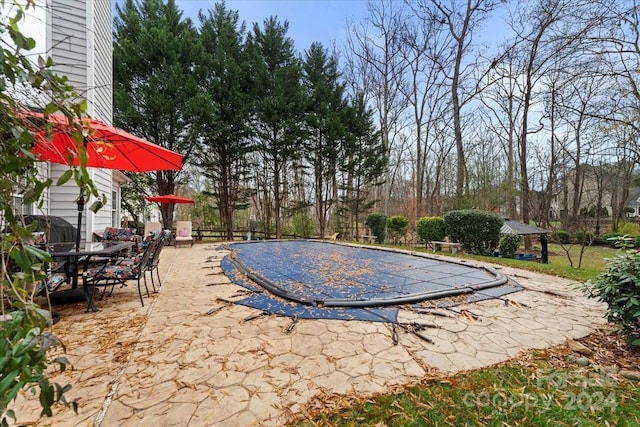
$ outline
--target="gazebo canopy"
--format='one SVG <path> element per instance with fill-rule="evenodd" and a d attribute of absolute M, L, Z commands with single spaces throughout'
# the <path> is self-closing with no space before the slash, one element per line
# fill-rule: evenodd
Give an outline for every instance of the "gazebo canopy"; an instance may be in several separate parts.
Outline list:
<path fill-rule="evenodd" d="M 523 235 L 542 234 L 546 234 L 550 232 L 550 230 L 545 229 L 520 222 L 506 218 L 505 217 L 504 223 L 500 231 L 501 234 L 516 234 Z"/>

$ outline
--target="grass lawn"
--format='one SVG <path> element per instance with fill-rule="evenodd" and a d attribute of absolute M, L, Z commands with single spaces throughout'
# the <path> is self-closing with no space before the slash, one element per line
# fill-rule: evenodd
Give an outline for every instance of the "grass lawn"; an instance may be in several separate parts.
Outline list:
<path fill-rule="evenodd" d="M 524 358 L 497 366 L 463 373 L 451 377 L 429 380 L 422 384 L 410 387 L 397 394 L 380 395 L 366 400 L 341 405 L 330 413 L 322 413 L 297 425 L 303 426 L 538 426 L 640 426 L 640 407 L 636 404 L 640 396 L 640 390 L 637 382 L 622 379 L 603 370 L 597 370 L 593 367 L 582 368 L 573 363 L 566 363 L 562 355 L 543 351 L 533 353 Z"/>
<path fill-rule="evenodd" d="M 608 360 L 585 367 L 578 364 L 576 359 L 566 347 L 533 352 L 497 366 L 461 373 L 451 377 L 431 379 L 393 394 L 381 395 L 365 399 L 342 396 L 326 403 L 324 408 L 310 413 L 308 419 L 297 424 L 301 426 L 545 426 L 640 426 L 640 382 L 622 378 L 610 370 L 618 360 L 610 348 L 593 349 L 596 354 L 610 354 Z M 608 247 L 596 246 L 587 248 L 583 255 L 582 266 L 578 269 L 579 246 L 575 245 L 569 250 L 574 263 L 572 267 L 561 245 L 549 244 L 549 264 L 498 258 L 456 254 L 455 256 L 489 262 L 563 277 L 582 282 L 595 278 L 605 266 L 606 259 L 615 255 L 617 250 Z M 634 352 L 630 363 L 637 368 L 640 361 L 640 352 Z M 591 342 L 605 342 L 596 337 Z M 411 247 L 410 250 L 430 250 Z"/>
<path fill-rule="evenodd" d="M 492 257 L 482 257 L 470 255 L 463 255 L 466 257 L 527 270 L 558 276 L 582 282 L 595 278 L 604 268 L 606 264 L 606 258 L 611 258 L 616 254 L 617 249 L 605 246 L 595 246 L 587 247 L 582 256 L 582 263 L 578 269 L 581 246 L 578 245 L 566 246 L 574 266 L 572 266 L 565 251 L 560 245 L 550 243 L 548 248 L 549 254 L 549 263 L 545 264 L 529 261 L 525 261 Z"/>
<path fill-rule="evenodd" d="M 613 248 L 605 246 L 595 246 L 587 247 L 583 254 L 582 263 L 578 269 L 581 246 L 577 245 L 570 246 L 565 245 L 573 262 L 572 266 L 566 253 L 562 246 L 551 243 L 548 245 L 549 257 L 549 264 L 544 264 L 531 261 L 526 261 L 494 257 L 486 257 L 459 253 L 453 256 L 458 258 L 475 259 L 481 261 L 523 269 L 566 278 L 582 282 L 595 278 L 604 268 L 606 264 L 606 258 L 612 257 L 616 254 L 617 250 Z M 423 247 L 419 248 L 413 247 L 401 247 L 404 249 L 431 253 L 432 251 Z M 448 251 L 436 252 L 440 255 L 451 255 Z M 398 248 L 398 246 L 388 246 L 394 248 Z"/>

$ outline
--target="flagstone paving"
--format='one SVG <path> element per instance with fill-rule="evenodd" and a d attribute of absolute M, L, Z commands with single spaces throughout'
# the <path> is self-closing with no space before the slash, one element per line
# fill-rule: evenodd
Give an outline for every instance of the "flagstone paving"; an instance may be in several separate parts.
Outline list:
<path fill-rule="evenodd" d="M 428 325 L 421 333 L 427 340 L 397 327 L 398 343 L 394 345 L 391 325 L 358 321 L 302 320 L 292 326 L 292 319 L 261 314 L 258 310 L 226 303 L 244 296 L 244 289 L 232 284 L 220 269 L 220 260 L 228 253 L 217 244 L 198 244 L 191 248 L 165 247 L 159 270 L 164 282 L 160 292 L 145 298 L 145 306 L 141 308 L 135 284 L 118 290 L 98 303 L 99 313 L 85 313 L 83 303 L 54 308 L 63 316 L 53 329 L 66 345 L 66 355 L 74 369 L 57 375 L 56 382 L 73 384 L 67 398 L 79 400 L 79 413 L 57 407 L 53 418 L 42 418 L 36 425 L 73 426 L 273 426 L 283 425 L 321 397 L 333 394 L 359 393 L 366 395 L 383 392 L 436 375 L 447 375 L 508 360 L 525 351 L 553 346 L 587 335 L 603 322 L 604 306 L 584 297 L 571 281 L 510 268 L 497 268 L 504 274 L 513 278 L 526 289 L 499 299 L 457 306 L 450 310 L 439 309 L 425 315 L 403 310 L 398 320 Z M 36 423 L 39 411 L 37 396 L 22 394 L 14 406 L 21 424 Z"/>

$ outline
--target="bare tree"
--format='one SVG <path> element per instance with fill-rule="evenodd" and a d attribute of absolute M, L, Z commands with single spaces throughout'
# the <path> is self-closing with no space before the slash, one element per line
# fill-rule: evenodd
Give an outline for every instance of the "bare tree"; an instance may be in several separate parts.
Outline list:
<path fill-rule="evenodd" d="M 502 146 L 506 162 L 506 179 L 504 184 L 506 211 L 507 215 L 512 218 L 517 218 L 517 214 L 516 157 L 516 146 L 519 128 L 517 124 L 521 115 L 522 103 L 521 105 L 520 87 L 517 72 L 519 68 L 514 50 L 507 49 L 505 54 L 500 62 L 496 61 L 491 72 L 488 76 L 488 88 L 480 99 L 488 113 L 483 116 L 487 126 Z"/>
<path fill-rule="evenodd" d="M 434 142 L 438 122 L 445 120 L 445 116 L 448 109 L 447 99 L 449 95 L 444 84 L 443 62 L 447 56 L 448 42 L 448 32 L 432 21 L 417 22 L 407 22 L 403 29 L 401 36 L 402 41 L 400 54 L 407 65 L 406 83 L 398 85 L 413 113 L 413 128 L 415 157 L 413 157 L 415 189 L 415 218 L 421 217 L 424 211 L 425 182 L 427 173 L 427 153 Z"/>
<path fill-rule="evenodd" d="M 351 70 L 357 72 L 351 74 L 351 79 L 360 81 L 369 95 L 367 101 L 371 101 L 375 105 L 383 143 L 387 150 L 387 157 L 390 158 L 397 131 L 401 126 L 402 116 L 406 107 L 406 101 L 400 90 L 400 85 L 404 84 L 404 74 L 406 66 L 399 54 L 401 42 L 400 31 L 404 23 L 402 8 L 391 0 L 369 3 L 369 15 L 365 23 L 358 25 L 351 23 L 347 40 L 348 53 Z M 392 175 L 389 171 L 385 181 L 386 189 L 383 201 L 385 212 L 387 209 L 387 201 L 392 183 Z"/>
<path fill-rule="evenodd" d="M 557 98 L 558 108 L 562 122 L 571 132 L 572 136 L 563 148 L 568 158 L 572 160 L 573 193 L 571 197 L 572 202 L 569 213 L 569 220 L 575 221 L 581 214 L 584 180 L 584 169 L 589 163 L 589 157 L 593 150 L 592 144 L 601 139 L 593 134 L 598 131 L 592 127 L 597 125 L 587 113 L 598 95 L 598 90 L 601 85 L 600 79 L 591 76 L 587 77 L 569 74 Z"/>
<path fill-rule="evenodd" d="M 467 57 L 471 51 L 474 31 L 480 23 L 495 7 L 497 2 L 493 0 L 468 0 L 464 2 L 457 0 L 422 0 L 416 8 L 423 19 L 434 23 L 438 23 L 447 29 L 451 38 L 451 57 L 445 56 L 440 58 L 442 70 L 446 73 L 450 86 L 452 117 L 457 159 L 456 178 L 456 198 L 460 200 L 464 195 L 466 166 L 465 161 L 465 149 L 463 141 L 463 131 L 461 122 L 462 110 L 480 91 L 479 83 L 482 79 L 478 79 L 475 74 L 477 69 L 475 62 Z"/>
<path fill-rule="evenodd" d="M 540 0 L 529 9 L 522 9 L 512 20 L 511 24 L 516 36 L 512 47 L 522 59 L 524 67 L 520 72 L 522 81 L 522 111 L 518 145 L 519 153 L 521 216 L 523 222 L 530 221 L 530 191 L 528 167 L 528 152 L 529 146 L 528 135 L 541 130 L 543 126 L 539 122 L 533 129 L 531 119 L 533 108 L 539 100 L 537 98 L 539 87 L 544 77 L 557 68 L 563 58 L 567 58 L 577 53 L 573 49 L 584 39 L 596 21 L 588 20 L 588 3 L 580 1 L 558 0 Z"/>

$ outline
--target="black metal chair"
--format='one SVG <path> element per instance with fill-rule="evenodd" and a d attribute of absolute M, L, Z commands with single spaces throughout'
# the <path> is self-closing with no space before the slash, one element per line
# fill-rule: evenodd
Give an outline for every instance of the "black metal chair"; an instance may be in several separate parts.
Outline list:
<path fill-rule="evenodd" d="M 151 277 L 153 292 L 157 292 L 154 281 L 153 272 L 155 270 L 157 278 L 159 282 L 159 288 L 161 288 L 162 284 L 158 268 L 160 255 L 163 248 L 166 244 L 171 235 L 171 231 L 167 229 L 160 231 L 159 242 L 152 256 L 145 269 L 145 273 L 149 272 Z"/>
<path fill-rule="evenodd" d="M 87 297 L 88 303 L 87 311 L 91 310 L 96 311 L 93 300 L 97 287 L 103 286 L 104 288 L 102 295 L 106 292 L 106 287 L 111 286 L 110 296 L 116 285 L 126 286 L 128 280 L 137 280 L 137 284 L 138 292 L 142 307 L 144 303 L 141 288 L 141 280 L 143 280 L 147 295 L 149 297 L 149 292 L 146 280 L 146 276 L 147 266 L 161 239 L 157 238 L 151 241 L 142 254 L 131 258 L 118 260 L 116 263 L 106 264 L 100 267 L 90 268 L 83 273 L 83 282 L 85 289 L 88 293 Z"/>

